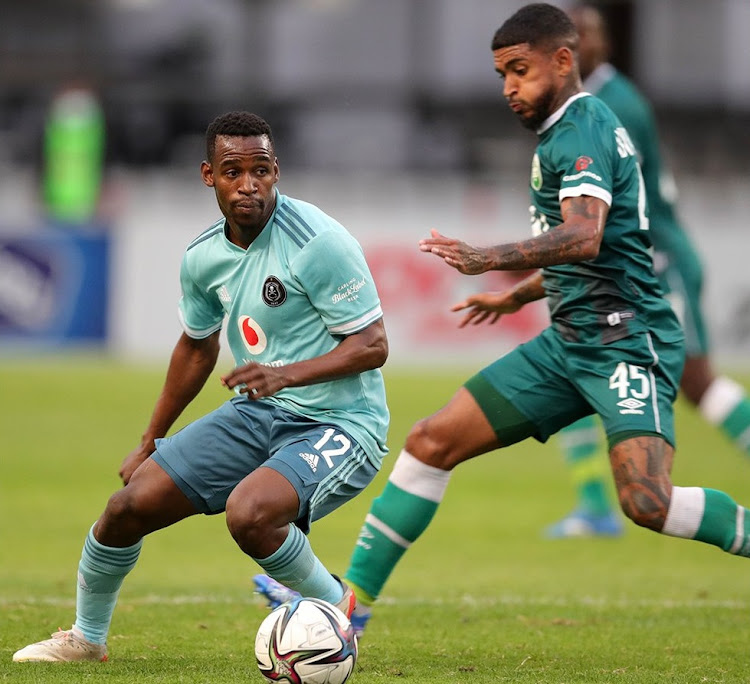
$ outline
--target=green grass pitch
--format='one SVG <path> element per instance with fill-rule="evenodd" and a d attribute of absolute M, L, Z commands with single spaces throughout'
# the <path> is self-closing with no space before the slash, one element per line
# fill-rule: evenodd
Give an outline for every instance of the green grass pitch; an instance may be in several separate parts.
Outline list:
<path fill-rule="evenodd" d="M 646 683 L 750 682 L 750 563 L 703 544 L 662 537 L 630 525 L 622 540 L 542 540 L 540 530 L 572 507 L 573 494 L 556 444 L 530 443 L 484 456 L 457 469 L 434 523 L 395 570 L 366 633 L 352 683 L 392 683 L 577 682 Z M 75 356 L 3 359 L 0 368 L 0 680 L 15 683 L 103 681 L 211 683 L 262 682 L 253 660 L 253 636 L 266 611 L 252 594 L 249 580 L 258 568 L 235 547 L 220 516 L 194 518 L 147 538 L 138 566 L 125 582 L 110 633 L 108 664 L 11 664 L 14 650 L 73 622 L 75 571 L 85 533 L 118 485 L 118 464 L 139 439 L 163 380 L 164 368 L 125 366 L 103 358 Z M 442 405 L 466 376 L 461 370 L 385 371 L 393 419 L 390 440 L 392 455 L 379 477 L 363 495 L 313 527 L 312 545 L 332 571 L 343 571 L 363 516 L 380 490 L 411 423 Z M 678 453 L 673 472 L 675 483 L 721 488 L 750 505 L 750 462 L 684 404 L 678 403 Z M 218 370 L 180 424 L 209 410 L 228 396 L 218 383 Z"/>

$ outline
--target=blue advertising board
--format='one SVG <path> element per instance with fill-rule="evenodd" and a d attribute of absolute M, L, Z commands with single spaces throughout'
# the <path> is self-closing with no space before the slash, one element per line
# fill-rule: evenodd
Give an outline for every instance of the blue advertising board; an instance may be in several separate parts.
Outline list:
<path fill-rule="evenodd" d="M 57 344 L 106 342 L 109 284 L 110 239 L 106 231 L 86 232 L 69 229 L 48 228 L 21 233 L 0 233 L 0 345 L 8 343 L 15 345 L 31 342 Z"/>

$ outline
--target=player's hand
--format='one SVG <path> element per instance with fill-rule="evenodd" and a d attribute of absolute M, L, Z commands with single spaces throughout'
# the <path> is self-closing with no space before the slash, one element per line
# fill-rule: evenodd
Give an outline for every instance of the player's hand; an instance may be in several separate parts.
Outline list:
<path fill-rule="evenodd" d="M 240 393 L 246 394 L 249 399 L 254 400 L 272 395 L 290 384 L 284 368 L 272 367 L 252 362 L 238 367 L 221 378 L 222 384 L 229 389 L 241 386 Z"/>
<path fill-rule="evenodd" d="M 127 485 L 134 472 L 155 450 L 155 445 L 152 439 L 149 444 L 142 444 L 127 455 L 122 463 L 118 473 L 124 485 Z"/>
<path fill-rule="evenodd" d="M 514 296 L 513 289 L 499 292 L 487 292 L 469 296 L 465 300 L 454 305 L 450 310 L 454 311 L 469 310 L 457 327 L 462 328 L 469 324 L 478 325 L 486 321 L 489 325 L 496 323 L 502 315 L 517 312 L 522 306 Z"/>
<path fill-rule="evenodd" d="M 431 238 L 424 238 L 419 241 L 419 249 L 424 252 L 432 253 L 441 258 L 448 264 L 464 274 L 471 275 L 481 274 L 487 270 L 486 259 L 483 251 L 459 240 L 441 235 L 437 230 L 431 229 Z"/>

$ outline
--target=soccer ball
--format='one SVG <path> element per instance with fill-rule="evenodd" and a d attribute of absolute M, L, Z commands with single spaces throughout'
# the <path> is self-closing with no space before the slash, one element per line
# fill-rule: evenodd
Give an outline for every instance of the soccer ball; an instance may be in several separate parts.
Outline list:
<path fill-rule="evenodd" d="M 321 600 L 303 597 L 284 603 L 272 611 L 261 623 L 255 639 L 255 653 L 258 666 L 266 680 L 272 682 L 282 681 L 291 684 L 343 684 L 351 675 L 358 655 L 357 640 L 348 618 L 337 608 L 331 604 Z"/>

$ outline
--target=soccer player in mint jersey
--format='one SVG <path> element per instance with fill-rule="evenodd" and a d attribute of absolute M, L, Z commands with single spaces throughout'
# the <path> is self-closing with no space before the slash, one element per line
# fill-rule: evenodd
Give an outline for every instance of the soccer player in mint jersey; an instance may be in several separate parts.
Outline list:
<path fill-rule="evenodd" d="M 106 639 L 121 584 L 138 559 L 144 536 L 192 515 L 226 512 L 227 527 L 238 545 L 271 577 L 304 594 L 326 600 L 350 615 L 354 607 L 354 594 L 321 564 L 305 536 L 310 524 L 356 496 L 373 478 L 382 462 L 389 419 L 380 367 L 386 360 L 388 348 L 378 293 L 358 242 L 338 223 L 313 205 L 280 194 L 276 188 L 279 172 L 271 130 L 265 120 L 247 112 L 231 112 L 215 119 L 206 130 L 207 157 L 200 167 L 204 184 L 213 189 L 223 217 L 187 245 L 182 263 L 179 311 L 183 332 L 174 349 L 163 388 L 139 447 L 124 460 L 120 473 L 125 486 L 114 494 L 85 540 L 78 571 L 76 618 L 72 628 L 16 652 L 14 661 L 105 660 L 107 655 Z M 223 325 L 237 366 L 220 379 L 236 396 L 168 438 L 164 435 L 204 385 L 216 364 Z"/>
<path fill-rule="evenodd" d="M 566 13 L 550 4 L 532 4 L 519 9 L 493 36 L 494 66 L 503 83 L 503 94 L 523 124 L 538 134 L 538 146 L 532 161 L 530 183 L 533 238 L 480 249 L 436 232 L 420 242 L 420 248 L 468 276 L 491 270 L 539 269 L 512 292 L 470 297 L 453 308 L 466 311 L 463 323 L 495 319 L 543 296 L 548 300 L 552 324 L 527 344 L 523 344 L 468 379 L 443 408 L 414 425 L 379 497 L 374 500 L 355 546 L 345 578 L 362 605 L 372 605 L 401 556 L 426 529 L 444 495 L 453 468 L 471 458 L 531 437 L 543 441 L 570 423 L 594 412 L 600 416 L 608 436 L 611 466 L 623 511 L 634 523 L 664 534 L 703 541 L 738 555 L 750 556 L 750 516 L 725 493 L 705 488 L 673 486 L 670 476 L 675 444 L 672 408 L 684 359 L 683 333 L 653 274 L 643 184 L 634 147 L 624 127 L 605 104 L 582 90 L 577 64 L 577 33 Z"/>
<path fill-rule="evenodd" d="M 662 165 L 658 131 L 651 106 L 630 80 L 607 62 L 610 52 L 608 32 L 601 10 L 583 3 L 569 12 L 579 34 L 579 62 L 584 89 L 604 101 L 614 112 L 627 130 L 636 148 L 641 166 L 649 211 L 650 233 L 655 250 L 654 263 L 661 286 L 682 324 L 686 341 L 686 360 L 680 383 L 681 394 L 711 423 L 716 425 L 744 452 L 750 454 L 750 402 L 743 387 L 730 378 L 715 374 L 709 356 L 709 341 L 701 307 L 702 267 L 694 246 L 678 218 L 669 190 L 673 183 Z M 624 528 L 609 496 L 608 477 L 600 429 L 594 417 L 590 416 L 563 430 L 560 437 L 576 490 L 577 502 L 574 511 L 548 528 L 545 533 L 552 538 L 586 535 L 614 536 Z"/>

